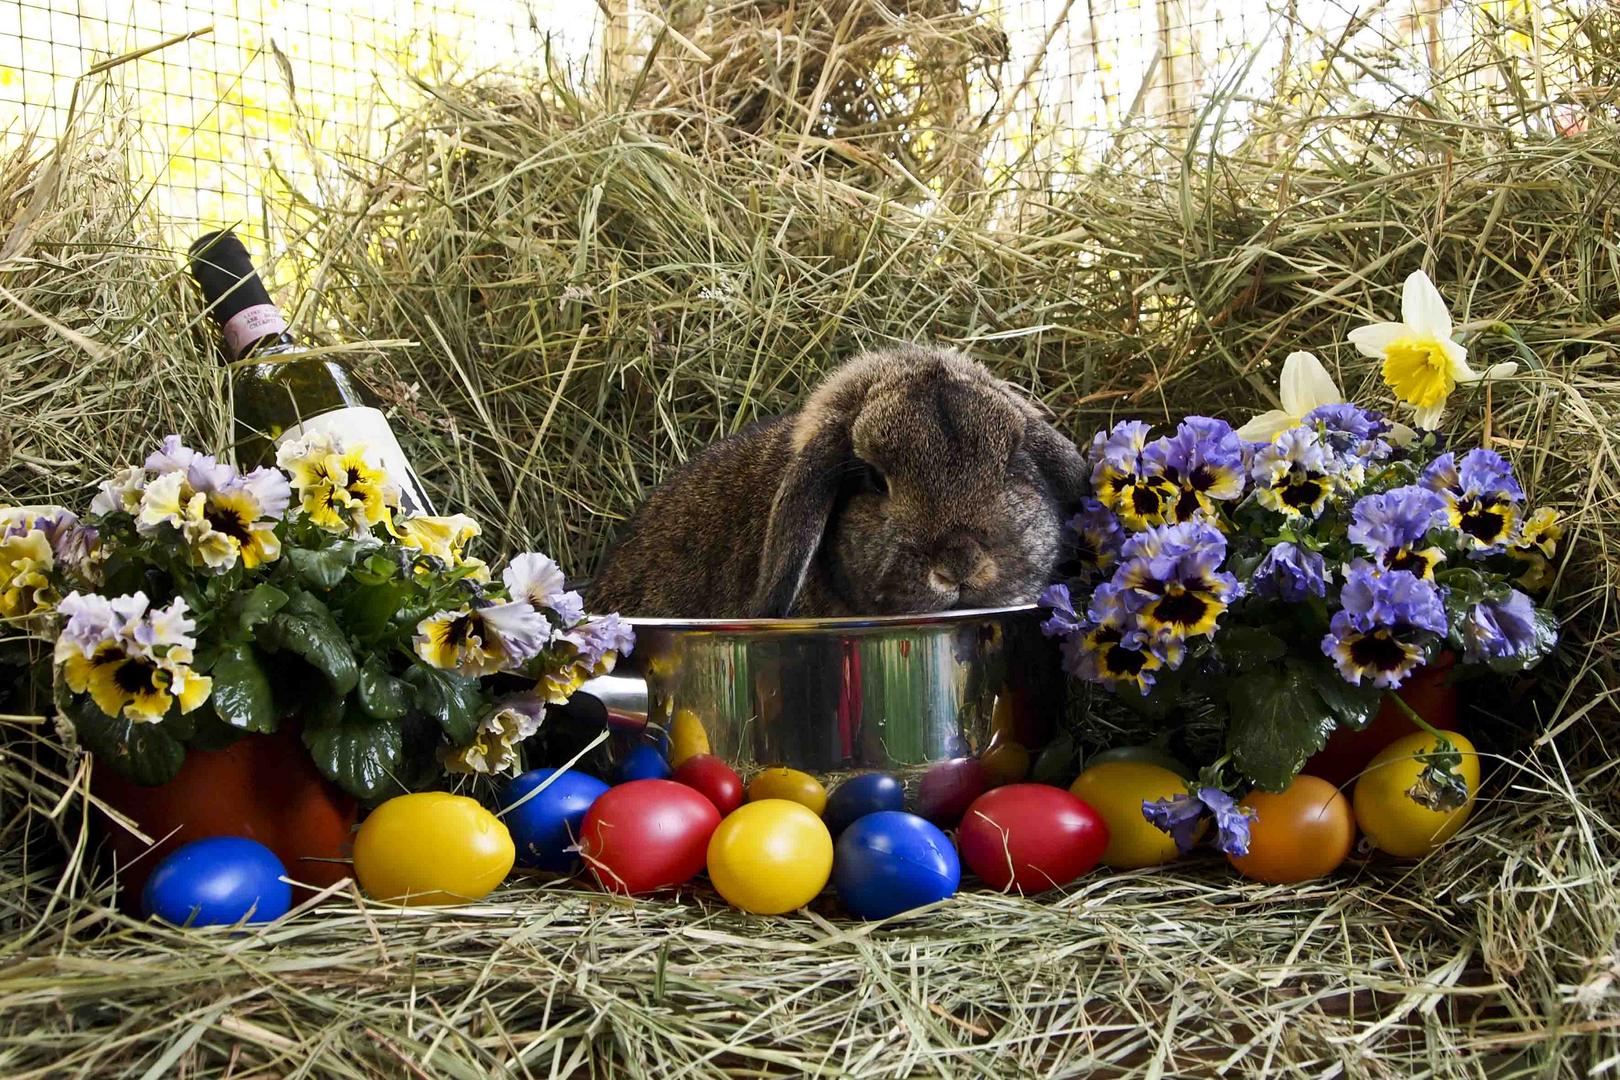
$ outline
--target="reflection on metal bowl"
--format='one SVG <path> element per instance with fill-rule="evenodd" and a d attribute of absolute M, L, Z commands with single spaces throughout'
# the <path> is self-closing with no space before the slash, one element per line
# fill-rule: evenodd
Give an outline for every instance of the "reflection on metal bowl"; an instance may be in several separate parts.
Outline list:
<path fill-rule="evenodd" d="M 570 706 L 575 716 L 594 716 L 638 741 L 670 739 L 676 757 L 705 748 L 747 773 L 757 767 L 782 765 L 822 775 L 873 768 L 911 775 L 934 762 L 980 756 L 996 781 L 1020 780 L 1063 716 L 1066 686 L 1054 643 L 1040 634 L 1041 610 L 1031 606 L 870 618 L 743 620 L 632 619 L 637 645 L 613 675 L 587 682 Z"/>

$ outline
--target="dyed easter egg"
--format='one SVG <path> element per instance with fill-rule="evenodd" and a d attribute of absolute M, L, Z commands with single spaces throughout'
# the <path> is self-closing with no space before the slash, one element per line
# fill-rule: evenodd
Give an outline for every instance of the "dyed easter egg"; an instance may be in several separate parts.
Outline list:
<path fill-rule="evenodd" d="M 649 893 L 686 884 L 703 869 L 710 838 L 721 819 L 713 803 L 699 791 L 671 780 L 647 779 L 617 785 L 599 797 L 586 814 L 581 827 L 580 846 L 584 862 L 604 890 L 633 895 Z"/>
<path fill-rule="evenodd" d="M 957 758 L 935 764 L 925 772 L 919 783 L 916 800 L 917 812 L 930 821 L 944 828 L 954 827 L 968 807 L 986 791 L 988 784 L 983 764 L 975 758 Z"/>
<path fill-rule="evenodd" d="M 1439 751 L 1438 738 L 1423 731 L 1396 740 L 1373 758 L 1354 786 L 1352 807 L 1359 826 L 1376 848 L 1401 858 L 1421 858 L 1450 839 L 1466 823 L 1475 803 L 1480 783 L 1480 761 L 1472 743 L 1461 734 L 1451 733 L 1446 736 L 1462 759 L 1457 770 L 1468 790 L 1464 804 L 1451 811 L 1430 810 L 1406 794 L 1417 785 L 1425 764 L 1421 756 Z"/>
<path fill-rule="evenodd" d="M 974 801 L 962 818 L 958 836 L 962 861 L 990 887 L 1000 890 L 1014 890 L 1030 894 L 1065 885 L 1097 865 L 1109 842 L 1108 827 L 1100 815 L 1078 797 L 1060 788 L 1036 784 L 1014 784 L 990 790 Z"/>
<path fill-rule="evenodd" d="M 231 925 L 241 922 L 269 922 L 287 913 L 293 900 L 283 864 L 264 844 L 241 837 L 219 836 L 193 841 L 173 851 L 150 873 L 142 894 L 142 911 L 175 925 Z"/>
<path fill-rule="evenodd" d="M 1310 775 L 1298 775 L 1285 791 L 1277 793 L 1254 790 L 1243 797 L 1238 804 L 1253 812 L 1248 853 L 1242 855 L 1228 854 L 1228 861 L 1245 877 L 1272 884 L 1291 884 L 1322 877 L 1336 869 L 1349 856 L 1356 834 L 1356 824 L 1350 801 L 1329 782 Z"/>
<path fill-rule="evenodd" d="M 854 822 L 867 815 L 883 811 L 900 811 L 904 804 L 904 789 L 898 779 L 886 773 L 868 773 L 849 777 L 839 784 L 828 797 L 823 817 L 831 834 L 836 837 Z"/>
<path fill-rule="evenodd" d="M 805 772 L 783 767 L 764 769 L 748 783 L 747 793 L 749 802 L 773 799 L 783 799 L 799 803 L 819 816 L 825 809 L 827 801 L 827 791 L 817 779 Z"/>
<path fill-rule="evenodd" d="M 755 914 L 779 914 L 805 906 L 825 887 L 833 866 L 834 850 L 832 838 L 821 818 L 801 803 L 782 799 L 751 801 L 728 816 L 714 832 L 707 849 L 708 876 L 716 889 L 731 905 Z"/>
<path fill-rule="evenodd" d="M 1145 761 L 1114 760 L 1089 765 L 1068 789 L 1103 817 L 1108 827 L 1109 842 L 1100 860 L 1107 866 L 1118 869 L 1134 869 L 1162 864 L 1176 859 L 1181 853 L 1172 837 L 1148 821 L 1143 814 L 1143 803 L 1187 794 L 1187 782 L 1179 775 L 1157 764 Z"/>
<path fill-rule="evenodd" d="M 615 775 L 618 783 L 652 779 L 669 779 L 672 773 L 669 761 L 659 747 L 648 743 L 640 743 L 629 750 L 619 763 Z"/>
<path fill-rule="evenodd" d="M 982 757 L 987 786 L 992 788 L 1020 782 L 1028 776 L 1031 765 L 1031 754 L 1021 743 L 1008 741 L 995 744 L 985 751 Z"/>
<path fill-rule="evenodd" d="M 558 873 L 572 873 L 579 868 L 579 856 L 574 850 L 585 813 L 598 797 L 608 790 L 608 785 L 594 776 L 568 769 L 543 768 L 528 771 L 512 780 L 501 795 L 502 819 L 512 834 L 518 865 Z"/>
<path fill-rule="evenodd" d="M 958 890 L 961 872 L 957 851 L 943 832 L 919 816 L 889 809 L 860 817 L 839 835 L 835 849 L 833 882 L 843 906 L 860 919 L 881 919 L 948 898 Z"/>
<path fill-rule="evenodd" d="M 410 906 L 453 904 L 482 899 L 502 882 L 514 864 L 516 851 L 508 827 L 473 799 L 441 792 L 424 792 L 390 798 L 368 816 L 357 833 L 354 846 L 354 869 L 361 886 L 374 898 Z"/>
<path fill-rule="evenodd" d="M 743 803 L 744 787 L 738 774 L 724 761 L 710 754 L 698 754 L 689 757 L 674 771 L 673 779 L 704 794 L 714 805 L 723 818 Z"/>

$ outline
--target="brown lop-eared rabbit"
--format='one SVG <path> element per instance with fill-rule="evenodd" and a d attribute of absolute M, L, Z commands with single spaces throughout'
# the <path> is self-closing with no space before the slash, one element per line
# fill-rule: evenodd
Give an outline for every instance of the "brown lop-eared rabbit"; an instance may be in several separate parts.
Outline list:
<path fill-rule="evenodd" d="M 993 377 L 982 365 L 954 351 L 906 346 L 864 352 L 841 366 L 820 385 L 798 413 L 763 420 L 703 451 L 656 490 L 629 522 L 590 589 L 589 608 L 645 617 L 726 618 L 900 614 L 1031 602 L 1049 581 L 1059 556 L 1062 523 L 1084 495 L 1086 472 L 1082 456 L 1013 385 Z"/>

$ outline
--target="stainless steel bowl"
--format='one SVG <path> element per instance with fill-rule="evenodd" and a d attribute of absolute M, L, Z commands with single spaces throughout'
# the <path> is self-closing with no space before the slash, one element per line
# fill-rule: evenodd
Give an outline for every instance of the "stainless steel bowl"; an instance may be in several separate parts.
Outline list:
<path fill-rule="evenodd" d="M 991 754 L 1004 745 L 1002 774 L 1016 773 L 1047 744 L 1064 711 L 1066 689 L 1054 643 L 1040 634 L 1041 610 L 1028 606 L 915 615 L 860 618 L 745 620 L 632 619 L 637 641 L 632 655 L 621 659 L 615 673 L 584 685 L 573 705 L 596 710 L 618 731 L 673 737 L 677 750 L 699 742 L 747 774 L 752 768 L 783 765 L 822 775 L 877 768 L 908 774 L 941 760 Z"/>

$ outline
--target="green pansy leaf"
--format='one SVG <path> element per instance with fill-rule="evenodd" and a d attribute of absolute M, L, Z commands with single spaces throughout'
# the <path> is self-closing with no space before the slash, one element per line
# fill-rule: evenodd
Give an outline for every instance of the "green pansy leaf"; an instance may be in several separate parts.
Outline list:
<path fill-rule="evenodd" d="M 295 589 L 289 595 L 289 599 L 284 610 L 289 613 L 306 614 L 328 619 L 332 618 L 331 610 L 320 598 L 307 590 L 301 589 Z"/>
<path fill-rule="evenodd" d="M 303 740 L 317 767 L 328 779 L 359 799 L 372 802 L 399 789 L 395 779 L 401 756 L 402 739 L 398 724 L 390 721 L 374 720 L 351 708 L 338 723 L 304 728 Z"/>
<path fill-rule="evenodd" d="M 362 638 L 379 635 L 388 629 L 410 591 L 406 582 L 388 581 L 356 588 L 345 600 L 342 605 L 345 624 L 353 628 L 354 632 Z"/>
<path fill-rule="evenodd" d="M 329 616 L 284 610 L 270 618 L 259 631 L 259 643 L 272 652 L 290 652 L 299 656 L 325 675 L 333 691 L 339 696 L 346 695 L 358 683 L 358 669 L 346 637 Z"/>
<path fill-rule="evenodd" d="M 167 782 L 179 772 L 185 757 L 185 746 L 169 732 L 165 724 L 136 723 L 124 718 L 107 716 L 89 697 L 75 696 L 63 703 L 64 711 L 72 722 L 79 742 L 95 756 L 97 763 L 139 784 L 153 786 Z"/>
<path fill-rule="evenodd" d="M 287 604 L 290 598 L 287 593 L 276 587 L 267 583 L 260 583 L 245 595 L 241 602 L 238 614 L 238 628 L 244 634 L 249 634 L 259 625 L 278 612 Z"/>
<path fill-rule="evenodd" d="M 251 646 L 246 644 L 236 644 L 223 649 L 212 667 L 213 685 L 211 699 L 215 711 L 221 720 L 239 730 L 266 733 L 276 730 L 277 712 L 270 683 Z"/>
<path fill-rule="evenodd" d="M 1290 784 L 1308 758 L 1322 748 L 1335 725 L 1335 718 L 1313 686 L 1313 680 L 1306 665 L 1291 661 L 1280 667 L 1263 668 L 1226 680 L 1231 717 L 1227 734 L 1227 747 L 1239 769 L 1264 790 L 1281 791 Z"/>
<path fill-rule="evenodd" d="M 389 673 L 374 655 L 361 666 L 358 687 L 358 699 L 365 712 L 375 719 L 392 720 L 404 716 L 409 708 L 410 687 L 402 680 Z"/>
<path fill-rule="evenodd" d="M 1225 664 L 1234 672 L 1243 672 L 1275 662 L 1286 654 L 1287 646 L 1283 639 L 1269 631 L 1254 627 L 1236 625 L 1222 628 L 1215 638 L 1215 648 Z"/>
<path fill-rule="evenodd" d="M 246 734 L 243 730 L 231 726 L 221 719 L 214 711 L 209 703 L 205 703 L 192 714 L 195 719 L 195 729 L 193 735 L 186 743 L 187 750 L 220 750 L 231 746 Z"/>
<path fill-rule="evenodd" d="M 1347 682 L 1331 663 L 1310 662 L 1301 664 L 1310 674 L 1314 690 L 1330 711 L 1339 726 L 1358 731 L 1365 728 L 1378 713 L 1384 696 L 1383 691 L 1369 683 L 1358 686 Z"/>
<path fill-rule="evenodd" d="M 403 676 L 413 689 L 413 701 L 418 710 L 434 718 L 454 746 L 464 746 L 472 741 L 485 701 L 481 686 L 477 679 L 421 665 L 413 665 Z"/>
<path fill-rule="evenodd" d="M 288 561 L 306 583 L 328 589 L 336 587 L 363 553 L 374 550 L 379 546 L 379 542 L 371 538 L 358 539 L 340 539 L 328 541 L 325 546 L 315 549 L 292 547 L 285 552 Z"/>

